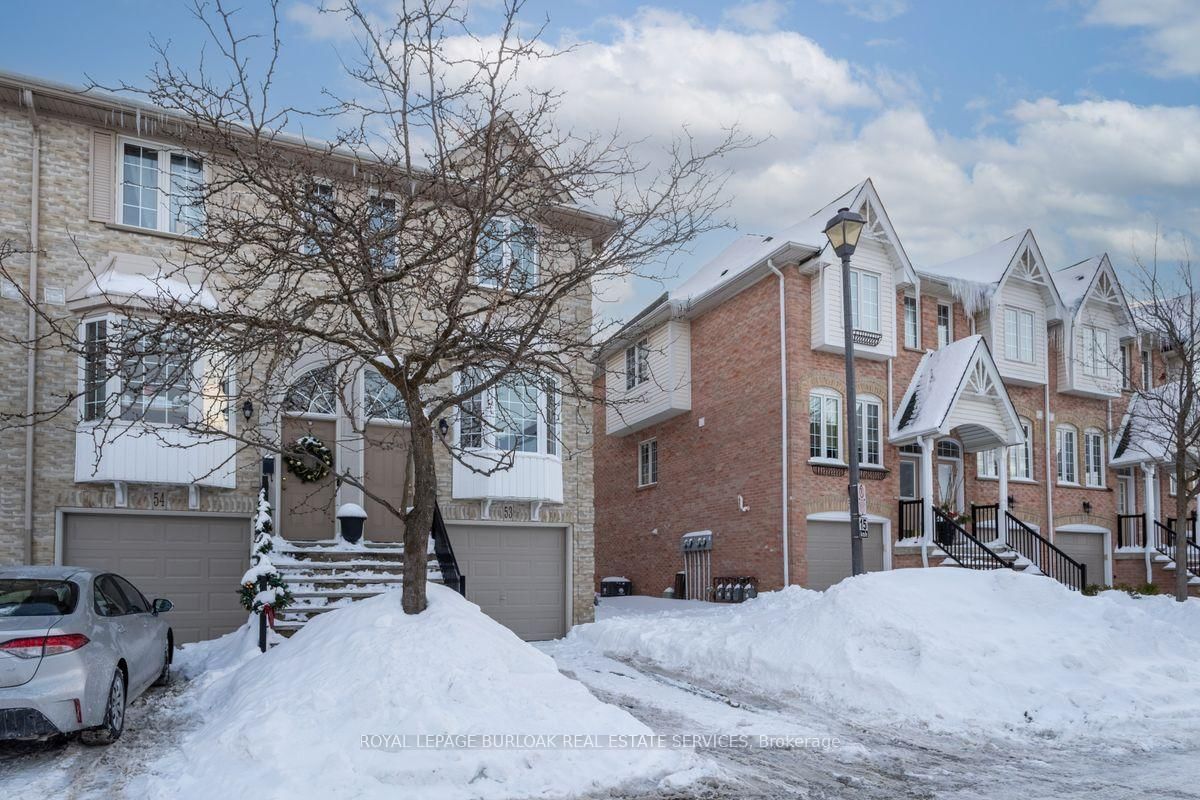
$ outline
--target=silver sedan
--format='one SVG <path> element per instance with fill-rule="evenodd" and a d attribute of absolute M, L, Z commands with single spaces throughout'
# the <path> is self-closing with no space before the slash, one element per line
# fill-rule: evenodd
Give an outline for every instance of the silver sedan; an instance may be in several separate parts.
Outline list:
<path fill-rule="evenodd" d="M 172 608 L 169 599 L 148 600 L 131 583 L 118 575 L 67 567 L 0 567 L 0 739 L 35 738 L 78 732 L 84 744 L 107 744 L 118 739 L 124 727 L 126 705 L 150 686 L 169 681 L 173 634 L 163 614 Z"/>

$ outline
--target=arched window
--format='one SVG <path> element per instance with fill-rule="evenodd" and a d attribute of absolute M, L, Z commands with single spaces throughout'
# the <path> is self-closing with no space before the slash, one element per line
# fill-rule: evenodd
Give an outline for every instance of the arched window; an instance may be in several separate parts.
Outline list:
<path fill-rule="evenodd" d="M 1056 431 L 1057 467 L 1057 478 L 1059 483 L 1072 484 L 1078 484 L 1078 453 L 1077 430 L 1071 425 L 1060 425 Z"/>
<path fill-rule="evenodd" d="M 936 454 L 938 458 L 955 459 L 961 459 L 962 455 L 961 447 L 958 442 L 952 439 L 939 439 L 936 444 Z"/>
<path fill-rule="evenodd" d="M 364 413 L 367 419 L 380 419 L 403 422 L 408 422 L 409 418 L 406 406 L 397 388 L 373 368 L 367 368 L 364 373 Z"/>
<path fill-rule="evenodd" d="M 1011 446 L 1009 450 L 1009 478 L 1028 480 L 1033 480 L 1033 426 L 1031 421 L 1021 417 L 1020 422 L 1023 437 L 1023 441 L 1019 444 Z"/>
<path fill-rule="evenodd" d="M 841 462 L 842 458 L 840 446 L 841 396 L 832 390 L 820 388 L 810 392 L 810 459 Z"/>
<path fill-rule="evenodd" d="M 337 414 L 337 399 L 336 378 L 333 367 L 330 365 L 311 369 L 300 376 L 291 386 L 285 399 L 284 408 L 288 412 L 333 415 Z"/>
<path fill-rule="evenodd" d="M 857 398 L 857 424 L 858 456 L 861 465 L 883 467 L 882 450 L 882 404 L 879 398 L 869 395 L 865 395 Z"/>

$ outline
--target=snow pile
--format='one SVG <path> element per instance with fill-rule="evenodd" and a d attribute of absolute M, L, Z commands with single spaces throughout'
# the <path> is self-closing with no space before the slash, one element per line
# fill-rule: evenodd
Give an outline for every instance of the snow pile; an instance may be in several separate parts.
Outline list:
<path fill-rule="evenodd" d="M 236 669 L 252 658 L 261 655 L 258 645 L 259 627 L 258 614 L 250 614 L 247 623 L 238 629 L 214 640 L 183 644 L 174 655 L 173 668 L 174 673 L 185 680 L 194 680 L 202 677 L 205 682 L 211 682 Z M 268 631 L 269 643 L 279 643 L 283 638 L 273 631 Z"/>
<path fill-rule="evenodd" d="M 1162 597 L 1135 599 L 1117 591 L 1086 598 L 1048 579 L 1004 571 L 980 572 L 958 569 L 916 569 L 872 574 L 843 582 L 823 593 L 792 587 L 739 605 L 611 618 L 575 629 L 569 638 L 620 657 L 637 657 L 720 684 L 749 688 L 760 693 L 789 693 L 867 724 L 923 724 L 934 730 L 1002 735 L 1095 736 L 1136 744 L 1136 736 L 1194 742 L 1200 728 L 1200 602 L 1177 603 Z"/>
<path fill-rule="evenodd" d="M 192 702 L 203 722 L 176 751 L 157 761 L 135 789 L 146 797 L 210 798 L 218 786 L 223 797 L 486 798 L 571 795 L 620 787 L 651 788 L 662 781 L 673 786 L 700 775 L 698 757 L 689 751 L 667 749 L 542 747 L 526 739 L 524 748 L 493 748 L 477 737 L 470 747 L 415 747 L 415 735 L 650 735 L 652 731 L 623 710 L 596 700 L 583 685 L 559 673 L 552 659 L 525 643 L 446 587 L 429 585 L 429 610 L 414 617 L 402 613 L 400 592 L 390 592 L 317 617 L 285 643 L 208 685 Z"/>

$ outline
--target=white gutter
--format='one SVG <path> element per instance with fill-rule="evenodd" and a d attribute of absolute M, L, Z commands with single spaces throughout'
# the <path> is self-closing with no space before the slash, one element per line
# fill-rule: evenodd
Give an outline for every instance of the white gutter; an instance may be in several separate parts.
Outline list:
<path fill-rule="evenodd" d="M 1053 447 L 1055 434 L 1051 424 L 1049 381 L 1044 386 L 1044 409 L 1046 433 L 1045 459 L 1046 479 L 1046 504 L 1047 512 L 1046 527 L 1043 534 L 1048 540 L 1053 541 L 1053 519 L 1053 487 L 1056 481 L 1056 471 L 1054 471 Z M 1049 356 L 1049 348 L 1047 344 L 1047 359 Z"/>
<path fill-rule="evenodd" d="M 25 432 L 24 499 L 24 563 L 31 564 L 33 559 L 34 446 L 35 442 L 33 421 L 36 410 L 36 357 L 37 313 L 35 304 L 37 300 L 38 276 L 40 181 L 40 128 L 31 90 L 24 90 L 23 99 L 28 103 L 32 128 L 30 239 L 28 290 L 29 303 L 27 323 L 26 423 Z"/>
<path fill-rule="evenodd" d="M 789 474 L 788 419 L 789 415 L 787 377 L 787 345 L 785 303 L 786 298 L 784 274 L 775 266 L 774 259 L 769 257 L 766 262 L 768 267 L 778 278 L 779 294 L 780 369 L 781 387 L 781 454 L 782 520 L 783 586 L 790 586 L 789 496 Z"/>

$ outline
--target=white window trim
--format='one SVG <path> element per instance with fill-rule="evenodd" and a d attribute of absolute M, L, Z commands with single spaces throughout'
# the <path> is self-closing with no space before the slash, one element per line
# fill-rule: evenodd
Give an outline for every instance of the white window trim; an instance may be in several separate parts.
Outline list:
<path fill-rule="evenodd" d="M 113 224 L 125 228 L 192 239 L 201 238 L 197 234 L 177 232 L 171 229 L 170 196 L 170 156 L 176 154 L 199 160 L 202 166 L 204 185 L 208 186 L 211 180 L 209 160 L 203 155 L 175 145 L 135 137 L 119 136 L 117 140 L 115 159 L 116 174 L 114 181 L 115 190 Z M 152 228 L 136 223 L 127 223 L 124 218 L 124 149 L 126 144 L 155 149 L 159 155 L 159 173 L 157 207 L 157 226 Z M 162 168 L 165 159 L 166 169 Z"/>
<path fill-rule="evenodd" d="M 938 349 L 947 346 L 954 341 L 954 327 L 953 304 L 937 301 L 935 309 L 935 340 Z M 940 315 L 940 311 L 943 307 L 947 309 L 947 339 L 945 343 L 941 342 L 940 330 L 941 332 Z"/>
<path fill-rule="evenodd" d="M 857 426 L 857 433 L 863 437 L 863 456 L 860 460 L 860 466 L 875 469 L 884 469 L 884 426 L 883 405 L 880 399 L 872 395 L 863 395 L 856 398 L 857 403 L 863 405 L 864 413 Z M 866 409 L 867 405 L 876 407 L 878 418 L 878 439 L 877 443 L 878 461 L 866 461 L 868 452 L 865 427 L 866 417 Z"/>
<path fill-rule="evenodd" d="M 844 404 L 842 396 L 834 390 L 826 388 L 813 388 L 809 394 L 810 422 L 809 455 L 808 463 L 813 464 L 823 464 L 837 466 L 845 466 L 845 427 L 843 418 Z M 826 449 L 826 438 L 825 401 L 831 399 L 835 401 L 837 406 L 835 416 L 838 424 L 837 437 L 837 456 L 832 458 L 827 456 L 813 456 L 811 448 L 811 402 L 814 397 L 822 398 L 821 439 L 821 450 L 823 454 Z"/>
<path fill-rule="evenodd" d="M 1081 360 L 1083 365 L 1083 371 L 1086 376 L 1098 379 L 1107 379 L 1111 376 L 1110 354 L 1108 349 L 1109 331 L 1103 327 L 1092 325 L 1083 325 L 1083 335 Z M 1104 344 L 1103 348 L 1097 348 L 1097 341 L 1103 334 Z"/>
<path fill-rule="evenodd" d="M 1056 481 L 1058 485 L 1075 487 L 1080 486 L 1079 479 L 1079 432 L 1073 425 L 1058 425 L 1055 434 L 1056 451 L 1055 455 L 1056 473 Z M 1072 468 L 1074 480 L 1068 480 L 1064 478 L 1063 473 L 1064 434 L 1068 432 L 1072 434 L 1072 446 L 1071 450 Z"/>
<path fill-rule="evenodd" d="M 512 251 L 511 242 L 514 234 L 513 225 L 527 225 L 534 230 L 532 246 L 532 272 L 530 276 L 530 286 L 520 288 L 525 291 L 538 287 L 540 276 L 541 243 L 537 225 L 531 222 L 523 222 L 518 218 L 511 215 L 496 215 L 488 223 L 503 223 L 506 228 L 506 233 L 500 243 L 501 253 L 501 272 L 508 274 L 512 266 Z M 477 286 L 494 289 L 499 288 L 499 284 L 480 275 L 478 269 L 481 262 L 476 258 L 472 279 Z"/>
<path fill-rule="evenodd" d="M 562 411 L 561 400 L 558 405 L 556 420 L 556 453 L 548 453 L 548 428 L 546 416 L 547 400 L 544 379 L 538 382 L 537 414 L 538 418 L 537 447 L 534 451 L 511 451 L 514 458 L 526 458 L 535 457 L 562 460 Z M 507 450 L 499 450 L 496 444 L 497 428 L 497 391 L 505 383 L 501 380 L 478 395 L 482 405 L 482 417 L 481 446 L 462 448 L 466 451 L 488 455 L 511 452 Z M 461 447 L 462 435 L 461 427 L 462 411 L 454 413 L 455 420 L 452 431 L 454 445 Z M 461 385 L 461 373 L 455 375 L 455 392 Z"/>
<path fill-rule="evenodd" d="M 867 270 L 850 269 L 852 296 L 852 319 L 855 329 L 876 333 L 882 333 L 882 277 L 879 273 Z M 863 310 L 863 293 L 862 288 L 864 279 L 874 280 L 875 286 L 875 314 L 873 320 L 865 320 Z"/>
<path fill-rule="evenodd" d="M 1004 310 L 1005 318 L 1005 358 L 1013 363 L 1034 364 L 1036 350 L 1034 340 L 1036 336 L 1036 316 L 1034 312 L 1027 309 L 1015 306 L 1005 306 Z M 1010 328 L 1015 342 L 1015 354 L 1010 354 L 1009 350 L 1010 336 Z M 1023 320 L 1028 320 L 1028 340 L 1022 336 Z M 1028 356 L 1022 354 L 1027 348 Z"/>
<path fill-rule="evenodd" d="M 904 295 L 902 303 L 903 323 L 903 347 L 914 350 L 919 349 L 920 341 L 920 307 L 917 297 L 913 295 Z M 912 340 L 910 345 L 908 317 L 911 302 L 913 317 Z"/>
<path fill-rule="evenodd" d="M 625 349 L 623 369 L 625 378 L 625 390 L 630 392 L 650 380 L 649 355 L 649 337 L 643 337 Z M 632 355 L 633 371 L 629 370 Z"/>
<path fill-rule="evenodd" d="M 657 437 L 638 441 L 637 470 L 637 484 L 638 488 L 644 488 L 657 485 L 659 481 L 659 458 Z M 647 476 L 653 479 L 643 483 L 643 455 L 649 452 L 646 446 L 654 444 L 653 474 Z"/>
<path fill-rule="evenodd" d="M 898 463 L 898 489 L 899 499 L 904 500 L 915 500 L 919 498 L 920 492 L 920 462 L 918 458 L 910 457 L 900 457 Z M 902 476 L 905 466 L 911 466 L 914 472 L 913 479 L 913 496 L 905 496 L 902 492 L 903 481 Z"/>
<path fill-rule="evenodd" d="M 1104 437 L 1103 432 L 1096 428 L 1088 428 L 1083 431 L 1083 458 L 1084 462 L 1083 483 L 1086 488 L 1096 488 L 1101 489 L 1106 488 L 1106 467 Z M 1100 466 L 1097 483 L 1090 482 L 1091 466 L 1088 459 L 1088 439 L 1094 440 L 1099 448 Z"/>

